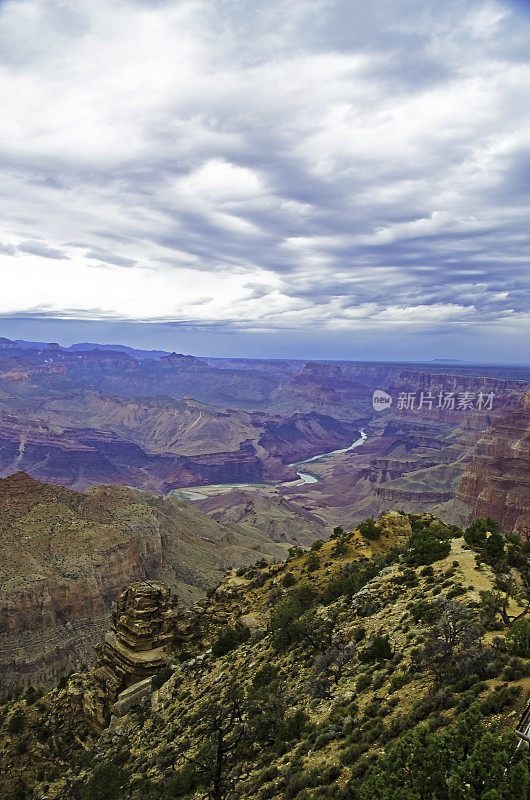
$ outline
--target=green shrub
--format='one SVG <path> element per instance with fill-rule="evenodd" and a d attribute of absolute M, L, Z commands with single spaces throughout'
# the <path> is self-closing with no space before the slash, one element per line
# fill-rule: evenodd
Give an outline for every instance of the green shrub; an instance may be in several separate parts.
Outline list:
<path fill-rule="evenodd" d="M 278 678 L 279 671 L 278 667 L 268 662 L 264 666 L 257 671 L 253 676 L 252 683 L 255 688 L 261 688 L 267 686 Z"/>
<path fill-rule="evenodd" d="M 226 626 L 212 646 L 212 651 L 214 656 L 217 657 L 224 655 L 234 649 L 242 643 L 250 638 L 250 632 L 249 628 L 243 625 L 238 625 L 237 629 L 230 626 Z"/>
<path fill-rule="evenodd" d="M 353 636 L 354 640 L 357 644 L 358 643 L 364 639 L 366 635 L 366 630 L 364 626 L 358 626 L 354 629 Z"/>
<path fill-rule="evenodd" d="M 528 676 L 530 673 L 530 664 L 526 663 L 520 658 L 514 657 L 506 664 L 503 675 L 506 680 L 511 681 L 519 680 L 520 678 Z"/>
<path fill-rule="evenodd" d="M 499 532 L 500 525 L 489 517 L 487 518 L 478 518 L 471 523 L 464 533 L 464 539 L 469 545 L 475 549 L 479 549 L 485 544 L 487 533 Z"/>
<path fill-rule="evenodd" d="M 24 696 L 27 704 L 30 705 L 34 703 L 38 700 L 43 697 L 44 693 L 44 689 L 40 688 L 36 690 L 33 686 L 29 686 Z"/>
<path fill-rule="evenodd" d="M 313 552 L 314 553 L 310 553 L 306 560 L 306 567 L 309 572 L 312 572 L 316 570 L 320 567 L 320 559 L 317 554 Z"/>
<path fill-rule="evenodd" d="M 286 560 L 291 560 L 300 557 L 305 552 L 303 548 L 297 545 L 294 545 L 288 548 L 288 554 L 289 558 Z"/>
<path fill-rule="evenodd" d="M 297 709 L 291 716 L 287 718 L 284 727 L 284 735 L 286 740 L 296 739 L 300 738 L 301 733 L 306 729 L 309 718 L 303 709 Z"/>
<path fill-rule="evenodd" d="M 490 563 L 494 563 L 502 557 L 504 553 L 505 541 L 503 536 L 498 531 L 493 531 L 487 538 L 481 550 L 481 553 L 484 559 Z M 508 570 L 502 569 L 503 572 Z"/>
<path fill-rule="evenodd" d="M 440 603 L 431 603 L 425 600 L 421 600 L 411 604 L 410 612 L 413 618 L 416 623 L 421 622 L 428 625 L 434 624 L 443 614 L 443 609 Z"/>
<path fill-rule="evenodd" d="M 521 686 L 513 686 L 511 687 L 499 687 L 488 695 L 481 703 L 480 706 L 482 713 L 487 715 L 492 714 L 496 714 L 506 707 L 512 704 L 521 691 Z"/>
<path fill-rule="evenodd" d="M 361 523 L 358 527 L 359 532 L 366 538 L 373 540 L 378 539 L 381 535 L 382 531 L 380 526 L 376 524 L 373 518 L 368 518 Z"/>
<path fill-rule="evenodd" d="M 524 618 L 520 618 L 514 622 L 506 636 L 507 645 L 510 653 L 514 655 L 527 658 L 530 657 L 530 619 Z"/>
<path fill-rule="evenodd" d="M 298 639 L 298 632 L 296 626 L 296 622 L 304 612 L 304 607 L 298 598 L 290 596 L 279 603 L 274 609 L 271 616 L 271 629 L 273 637 L 273 642 L 276 648 L 281 649 L 285 648 Z"/>
<path fill-rule="evenodd" d="M 372 683 L 372 675 L 368 672 L 364 672 L 358 677 L 355 685 L 356 691 L 360 693 L 364 691 L 370 687 Z"/>
<path fill-rule="evenodd" d="M 332 551 L 331 551 L 334 556 L 340 556 L 344 555 L 347 551 L 347 545 L 344 538 L 338 538 L 333 547 Z"/>
<path fill-rule="evenodd" d="M 390 685 L 392 692 L 400 689 L 408 683 L 411 679 L 409 673 L 397 672 L 392 677 L 390 681 Z"/>
<path fill-rule="evenodd" d="M 385 682 L 386 678 L 385 675 L 380 673 L 375 676 L 372 683 L 372 687 L 374 691 L 376 691 L 382 687 Z"/>
<path fill-rule="evenodd" d="M 120 767 L 112 763 L 104 763 L 95 767 L 94 771 L 85 786 L 83 794 L 83 800 L 121 800 L 122 796 L 122 789 L 126 781 L 127 775 L 125 771 Z"/>
<path fill-rule="evenodd" d="M 448 592 L 447 593 L 447 599 L 450 600 L 462 595 L 465 594 L 466 590 L 462 585 L 456 585 Z"/>
<path fill-rule="evenodd" d="M 7 727 L 10 734 L 17 734 L 21 732 L 25 727 L 26 723 L 26 718 L 24 712 L 20 709 L 16 709 L 9 720 Z"/>
<path fill-rule="evenodd" d="M 428 565 L 428 566 L 423 567 L 420 572 L 420 575 L 424 577 L 432 577 L 434 574 L 434 570 L 432 566 Z"/>
<path fill-rule="evenodd" d="M 151 683 L 153 690 L 157 690 L 170 678 L 174 671 L 168 666 L 158 671 L 152 678 L 152 682 Z"/>
<path fill-rule="evenodd" d="M 415 533 L 411 536 L 409 544 L 409 551 L 406 557 L 406 563 L 412 566 L 416 567 L 424 564 L 428 565 L 445 558 L 449 555 L 451 548 L 450 540 L 439 538 L 438 531 L 433 531 L 428 528 Z"/>
<path fill-rule="evenodd" d="M 375 634 L 377 635 L 373 636 L 369 645 L 359 652 L 358 656 L 361 663 L 371 663 L 375 661 L 382 661 L 392 658 L 393 652 L 388 636 L 388 635 Z"/>
<path fill-rule="evenodd" d="M 285 588 L 289 588 L 295 585 L 297 581 L 295 575 L 290 571 L 284 575 L 284 576 L 282 580 L 282 584 Z"/>
<path fill-rule="evenodd" d="M 196 768 L 191 764 L 186 764 L 164 782 L 164 797 L 170 800 L 187 796 L 197 788 L 200 784 L 200 780 Z"/>

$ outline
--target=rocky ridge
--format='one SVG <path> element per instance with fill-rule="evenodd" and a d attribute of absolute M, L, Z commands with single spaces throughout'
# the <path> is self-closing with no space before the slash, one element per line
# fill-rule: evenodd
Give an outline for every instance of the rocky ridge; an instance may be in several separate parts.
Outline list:
<path fill-rule="evenodd" d="M 478 727 L 480 715 L 510 728 L 524 706 L 524 694 L 529 689 L 528 668 L 492 646 L 492 636 L 507 632 L 500 626 L 482 642 L 462 640 L 453 672 L 440 681 L 421 654 L 436 641 L 438 626 L 457 614 L 460 632 L 475 624 L 480 591 L 493 588 L 494 575 L 488 565 L 480 564 L 458 533 L 429 515 L 406 515 L 394 512 L 379 519 L 377 535 L 337 531 L 334 538 L 305 552 L 296 549 L 285 563 L 228 574 L 211 596 L 176 612 L 172 664 L 153 679 L 149 697 L 138 695 L 136 705 L 117 710 L 102 733 L 79 698 L 78 687 L 98 686 L 98 667 L 70 678 L 65 687 L 52 691 L 36 704 L 27 698 L 7 705 L 0 740 L 0 784 L 7 799 L 24 785 L 27 797 L 52 800 L 81 800 L 105 790 L 109 800 L 199 798 L 211 791 L 219 761 L 210 745 L 221 742 L 227 758 L 221 762 L 222 784 L 240 798 L 291 798 L 301 794 L 311 800 L 372 798 L 370 777 L 403 733 L 410 737 L 420 722 L 428 725 L 429 735 L 449 730 L 471 709 L 465 725 Z M 422 532 L 429 539 L 437 532 L 449 545 L 426 566 L 416 565 L 412 541 Z M 479 772 L 486 793 L 488 774 L 496 787 L 516 761 L 514 744 L 496 774 L 495 759 L 489 759 Z M 121 658 L 112 639 L 106 656 L 113 677 Z M 5 734 L 8 728 L 17 729 L 10 746 Z M 120 607 L 134 613 L 127 594 Z M 501 752 L 500 740 L 485 752 Z M 23 729 L 10 720 L 25 718 Z M 294 628 L 285 614 L 295 612 Z"/>

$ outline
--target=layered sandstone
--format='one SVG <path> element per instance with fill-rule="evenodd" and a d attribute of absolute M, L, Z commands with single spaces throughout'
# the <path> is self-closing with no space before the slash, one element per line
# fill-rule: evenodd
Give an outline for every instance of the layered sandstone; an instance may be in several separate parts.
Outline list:
<path fill-rule="evenodd" d="M 357 435 L 356 425 L 313 412 L 284 418 L 271 414 L 213 407 L 187 399 L 177 401 L 170 398 L 132 399 L 111 398 L 94 391 L 82 391 L 45 400 L 32 415 L 10 413 L 0 414 L 0 476 L 23 469 L 40 480 L 59 483 L 79 491 L 96 484 L 108 483 L 131 486 L 163 494 L 174 488 L 215 483 L 252 482 L 270 482 L 295 479 L 296 474 L 288 464 L 325 451 L 347 446 Z"/>
<path fill-rule="evenodd" d="M 456 493 L 456 499 L 460 506 L 460 512 L 466 522 L 474 518 L 490 516 L 499 522 L 505 531 L 512 529 L 526 537 L 530 537 L 530 389 L 517 409 L 498 421 L 478 440 L 473 459 L 464 475 Z"/>
<path fill-rule="evenodd" d="M 145 581 L 132 584 L 119 596 L 111 630 L 105 636 L 103 643 L 98 647 L 95 666 L 87 680 L 80 676 L 69 683 L 69 700 L 79 708 L 97 729 L 103 728 L 110 718 L 112 711 L 120 711 L 120 703 L 126 702 L 135 697 L 134 687 L 139 695 L 148 689 L 148 679 L 168 663 L 168 651 L 175 632 L 175 618 L 170 609 L 170 590 L 164 583 Z"/>
<path fill-rule="evenodd" d="M 17 473 L 0 481 L 0 691 L 8 691 L 17 683 L 46 682 L 91 657 L 92 650 L 107 625 L 110 605 L 125 585 L 133 580 L 152 574 L 162 563 L 166 532 L 154 517 L 145 516 L 141 526 L 125 513 L 126 503 L 122 503 L 122 515 L 101 492 L 99 501 L 93 496 L 79 494 L 63 487 L 46 485 L 32 479 L 24 473 Z"/>
<path fill-rule="evenodd" d="M 271 506 L 268 516 L 257 509 L 262 522 L 217 521 L 184 502 L 122 487 L 106 486 L 94 488 L 83 494 L 64 487 L 41 483 L 20 472 L 0 480 L 0 695 L 9 693 L 19 684 L 45 685 L 91 661 L 95 646 L 109 625 L 111 609 L 120 592 L 134 580 L 164 580 L 187 604 L 204 595 L 208 588 L 219 581 L 226 568 L 254 563 L 260 555 L 278 559 L 284 558 L 291 544 L 309 545 L 322 535 L 322 523 L 310 518 L 294 505 Z M 290 519 L 296 520 L 291 531 Z"/>

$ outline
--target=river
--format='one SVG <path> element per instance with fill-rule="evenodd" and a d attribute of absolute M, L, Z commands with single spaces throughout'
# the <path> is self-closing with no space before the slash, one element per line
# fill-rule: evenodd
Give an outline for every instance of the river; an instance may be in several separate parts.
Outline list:
<path fill-rule="evenodd" d="M 175 489 L 170 491 L 168 494 L 188 501 L 193 500 L 205 499 L 211 496 L 221 494 L 236 488 L 261 488 L 269 490 L 273 486 L 282 484 L 258 483 L 234 483 L 230 484 L 221 484 Z M 311 457 L 302 461 L 293 463 L 289 465 L 296 468 L 319 460 L 335 454 L 346 453 L 363 444 L 367 437 L 364 429 L 360 429 L 360 437 L 346 448 L 334 450 Z M 300 483 L 305 484 L 315 483 L 319 481 L 318 477 L 309 473 L 301 472 L 297 470 Z M 203 493 L 206 491 L 210 492 L 207 494 Z M 287 483 L 294 484 L 294 482 L 288 482 Z"/>
<path fill-rule="evenodd" d="M 367 437 L 367 436 L 363 428 L 359 431 L 360 437 L 349 446 L 345 448 L 332 451 L 314 456 L 303 461 L 291 464 L 288 466 L 297 467 L 323 459 L 331 455 L 349 452 L 350 451 L 363 444 Z M 302 479 L 303 483 L 313 483 L 318 482 L 319 479 L 315 476 L 308 473 L 298 472 L 299 478 Z"/>

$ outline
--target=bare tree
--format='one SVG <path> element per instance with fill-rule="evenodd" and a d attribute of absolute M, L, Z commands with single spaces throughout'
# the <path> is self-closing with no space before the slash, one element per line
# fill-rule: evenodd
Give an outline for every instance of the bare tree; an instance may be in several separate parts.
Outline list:
<path fill-rule="evenodd" d="M 430 629 L 422 656 L 423 663 L 440 679 L 445 679 L 451 671 L 458 660 L 462 660 L 463 656 L 481 647 L 481 630 L 466 607 L 458 603 L 446 603 L 441 617 Z"/>
<path fill-rule="evenodd" d="M 241 758 L 244 741 L 248 735 L 248 729 L 244 716 L 240 694 L 234 687 L 230 687 L 224 697 L 205 709 L 205 718 L 201 733 L 203 740 L 197 754 L 193 756 L 181 751 L 178 756 L 195 767 L 197 776 L 208 788 L 203 797 L 207 800 L 229 800 L 234 797 L 237 785 L 244 776 L 244 762 Z"/>
<path fill-rule="evenodd" d="M 329 689 L 332 684 L 337 684 L 339 680 L 343 677 L 356 654 L 356 646 L 352 643 L 345 645 L 341 643 L 336 644 L 317 654 L 315 658 L 314 667 L 316 682 L 315 687 L 326 696 L 329 694 Z"/>
<path fill-rule="evenodd" d="M 505 626 L 510 627 L 518 619 L 528 614 L 530 610 L 530 588 L 526 579 L 522 582 L 525 584 L 521 587 L 512 576 L 508 577 L 498 578 L 493 591 L 482 591 L 480 594 L 484 610 L 494 616 L 498 614 Z M 509 613 L 509 604 L 513 598 L 523 610 L 516 614 Z"/>

